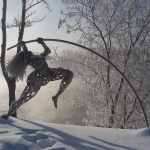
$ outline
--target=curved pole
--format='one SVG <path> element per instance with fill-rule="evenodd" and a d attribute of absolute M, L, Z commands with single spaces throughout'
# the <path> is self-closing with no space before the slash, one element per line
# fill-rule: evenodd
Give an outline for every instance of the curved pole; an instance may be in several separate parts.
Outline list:
<path fill-rule="evenodd" d="M 76 43 L 64 40 L 56 39 L 42 39 L 45 41 L 52 41 L 65 43 L 70 44 L 76 46 L 77 46 L 91 52 L 100 57 L 107 62 L 121 74 L 121 75 L 126 81 L 131 88 L 137 98 L 143 113 L 147 127 L 149 127 L 147 116 L 141 101 L 137 93 L 134 88 L 130 82 L 123 73 L 123 72 L 120 71 L 113 63 L 103 56 L 96 52 L 86 47 Z M 37 42 L 36 41 L 38 40 L 32 40 L 28 41 L 25 41 L 25 43 Z M 17 46 L 18 45 L 15 45 L 11 47 L 6 50 L 9 50 Z"/>

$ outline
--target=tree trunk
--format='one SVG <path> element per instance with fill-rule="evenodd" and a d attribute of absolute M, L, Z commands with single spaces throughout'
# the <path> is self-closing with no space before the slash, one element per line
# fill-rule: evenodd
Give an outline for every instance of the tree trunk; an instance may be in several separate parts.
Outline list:
<path fill-rule="evenodd" d="M 22 13 L 21 26 L 19 28 L 19 32 L 18 41 L 21 41 L 23 38 L 25 25 L 25 21 L 26 7 L 26 0 L 22 0 Z M 20 50 L 21 52 L 21 47 L 19 47 L 21 46 L 17 47 L 17 54 Z"/>
<path fill-rule="evenodd" d="M 16 100 L 15 96 L 16 84 L 16 79 L 12 78 L 14 79 L 11 79 L 7 82 L 9 90 L 9 106 L 10 106 L 12 102 Z M 16 117 L 17 117 L 17 113 L 16 112 L 11 116 Z"/>
<path fill-rule="evenodd" d="M 5 21 L 6 23 L 6 14 L 7 4 L 7 0 L 3 0 L 2 16 L 1 25 L 2 23 L 2 38 L 1 53 L 1 65 L 3 74 L 6 80 L 7 75 L 3 72 L 5 71 L 4 65 L 5 61 L 5 57 L 6 43 L 6 28 L 5 23 L 6 25 Z"/>
<path fill-rule="evenodd" d="M 5 59 L 6 43 L 6 16 L 7 4 L 7 0 L 3 0 L 3 4 L 2 17 L 1 24 L 2 22 L 2 38 L 1 53 L 1 66 L 3 75 L 7 83 L 9 91 L 9 107 L 12 101 L 13 102 L 15 99 L 15 88 L 16 86 L 15 81 L 16 83 L 15 79 L 11 79 L 9 78 L 7 73 L 5 71 Z M 13 115 L 15 117 L 17 116 L 15 112 Z"/>

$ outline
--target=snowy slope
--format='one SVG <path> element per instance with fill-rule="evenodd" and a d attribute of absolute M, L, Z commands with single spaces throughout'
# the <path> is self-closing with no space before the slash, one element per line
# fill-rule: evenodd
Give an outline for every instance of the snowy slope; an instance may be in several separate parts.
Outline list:
<path fill-rule="evenodd" d="M 137 130 L 132 130 L 110 129 L 94 127 L 75 126 L 71 125 L 65 125 L 46 123 L 29 121 L 27 120 L 17 119 L 10 116 L 9 120 L 5 120 L 0 117 L 0 150 L 42 150 L 40 149 L 47 150 L 150 150 L 150 129 L 148 128 Z"/>

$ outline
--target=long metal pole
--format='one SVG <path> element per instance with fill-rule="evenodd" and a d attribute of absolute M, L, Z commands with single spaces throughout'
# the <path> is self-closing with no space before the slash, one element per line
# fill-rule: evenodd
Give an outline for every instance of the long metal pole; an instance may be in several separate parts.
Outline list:
<path fill-rule="evenodd" d="M 142 104 L 142 102 L 139 97 L 136 91 L 130 82 L 126 77 L 123 72 L 120 71 L 118 67 L 116 67 L 113 63 L 103 56 L 96 52 L 91 49 L 88 48 L 79 44 L 72 42 L 64 40 L 56 39 L 42 39 L 45 41 L 49 41 L 60 42 L 70 44 L 76 46 L 77 46 L 91 52 L 100 57 L 107 62 L 114 68 L 117 70 L 126 81 L 131 88 L 137 98 L 139 103 L 144 116 L 147 127 L 149 127 L 148 121 L 146 113 Z M 28 41 L 25 41 L 25 43 L 37 42 L 35 41 L 37 40 L 32 40 Z M 18 45 L 15 45 L 11 47 L 6 50 L 9 50 L 17 46 Z"/>

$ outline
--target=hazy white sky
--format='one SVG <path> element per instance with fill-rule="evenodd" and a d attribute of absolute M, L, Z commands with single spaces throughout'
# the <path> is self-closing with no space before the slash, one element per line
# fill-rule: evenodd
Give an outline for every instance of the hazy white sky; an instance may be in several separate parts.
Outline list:
<path fill-rule="evenodd" d="M 41 18 L 46 15 L 46 17 L 42 22 L 36 23 L 31 27 L 27 28 L 25 28 L 24 38 L 23 40 L 25 41 L 35 39 L 38 37 L 49 38 L 55 38 L 59 39 L 68 40 L 75 42 L 76 42 L 78 38 L 78 34 L 77 33 L 71 34 L 67 34 L 65 25 L 64 24 L 63 28 L 58 29 L 58 26 L 59 18 L 65 18 L 60 13 L 61 10 L 66 10 L 65 6 L 66 5 L 62 4 L 61 0 L 49 0 L 50 2 L 51 8 L 54 11 L 50 12 L 48 10 L 43 3 L 41 3 L 32 8 L 31 12 L 32 11 L 36 11 L 35 15 L 33 17 L 39 16 L 37 17 Z M 8 23 L 12 23 L 15 16 L 16 17 L 21 16 L 22 4 L 22 0 L 7 0 L 7 11 L 6 22 Z M 9 28 L 11 29 L 7 29 L 7 48 L 11 46 L 16 44 L 18 37 L 18 28 Z M 59 50 L 64 48 L 69 49 L 72 47 L 69 45 L 53 42 L 49 42 L 47 43 L 52 49 L 52 46 L 57 47 L 55 46 L 59 46 Z M 31 43 L 33 44 L 28 44 L 28 47 L 32 50 L 34 51 L 41 50 L 41 48 L 37 43 Z M 3 1 L 1 0 L 0 3 L 0 7 L 1 9 L 0 13 L 1 15 L 0 16 L 2 16 L 2 11 Z M 0 42 L 2 38 L 1 30 L 0 33 Z M 15 49 L 11 50 L 13 52 L 17 49 L 13 48 Z M 28 0 L 30 1 L 32 0 Z"/>

